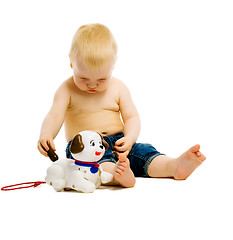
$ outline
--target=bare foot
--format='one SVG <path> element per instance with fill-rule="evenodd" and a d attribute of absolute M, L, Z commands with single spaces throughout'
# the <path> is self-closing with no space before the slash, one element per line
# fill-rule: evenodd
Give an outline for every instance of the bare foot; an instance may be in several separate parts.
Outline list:
<path fill-rule="evenodd" d="M 126 187 L 133 187 L 135 184 L 135 177 L 131 169 L 130 168 L 130 164 L 128 158 L 123 154 L 119 154 L 118 157 L 119 159 L 117 163 L 116 164 L 113 175 L 115 179 L 121 186 Z"/>
<path fill-rule="evenodd" d="M 184 180 L 188 178 L 191 174 L 206 158 L 199 150 L 200 150 L 200 146 L 201 145 L 197 144 L 184 153 L 179 157 L 176 160 L 175 168 L 174 173 L 174 178 L 178 180 Z"/>

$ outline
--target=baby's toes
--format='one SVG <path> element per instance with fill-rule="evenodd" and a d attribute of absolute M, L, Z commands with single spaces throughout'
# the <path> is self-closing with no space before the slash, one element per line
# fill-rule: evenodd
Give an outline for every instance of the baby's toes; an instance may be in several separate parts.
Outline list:
<path fill-rule="evenodd" d="M 118 166 L 120 167 L 127 168 L 127 162 L 119 162 Z"/>
<path fill-rule="evenodd" d="M 206 158 L 201 152 L 201 156 L 199 158 L 200 161 L 205 161 L 206 159 Z"/>
<path fill-rule="evenodd" d="M 203 161 L 207 158 L 199 151 L 195 153 L 197 154 L 196 155 L 199 161 Z"/>
<path fill-rule="evenodd" d="M 121 175 L 123 172 L 121 169 L 117 168 L 115 172 L 117 175 Z"/>
<path fill-rule="evenodd" d="M 120 154 L 118 155 L 119 161 L 119 162 L 124 163 L 126 163 L 128 159 L 127 158 L 124 154 Z"/>
<path fill-rule="evenodd" d="M 125 171 L 126 167 L 127 166 L 122 165 L 118 165 L 117 168 L 118 169 L 122 171 L 122 172 Z"/>
<path fill-rule="evenodd" d="M 201 152 L 199 151 L 195 154 L 198 155 L 196 156 L 200 158 L 201 156 Z"/>

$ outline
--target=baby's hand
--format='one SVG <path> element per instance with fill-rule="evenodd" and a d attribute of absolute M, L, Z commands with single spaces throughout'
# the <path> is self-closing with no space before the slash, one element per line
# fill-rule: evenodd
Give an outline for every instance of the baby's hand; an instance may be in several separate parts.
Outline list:
<path fill-rule="evenodd" d="M 48 136 L 43 136 L 42 138 L 41 136 L 38 142 L 38 146 L 37 144 L 38 149 L 42 155 L 46 156 L 47 157 L 48 155 L 47 150 L 48 152 L 49 148 L 50 145 L 54 152 L 55 151 L 56 151 L 54 143 L 52 138 L 46 137 Z"/>
<path fill-rule="evenodd" d="M 133 144 L 130 138 L 126 137 L 122 137 L 124 138 L 120 138 L 117 142 L 116 140 L 114 148 L 119 152 L 125 154 L 126 157 L 129 153 L 131 149 Z"/>

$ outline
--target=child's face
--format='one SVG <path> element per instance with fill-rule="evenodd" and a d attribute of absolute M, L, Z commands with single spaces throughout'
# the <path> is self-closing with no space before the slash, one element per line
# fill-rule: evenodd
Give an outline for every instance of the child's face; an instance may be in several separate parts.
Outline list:
<path fill-rule="evenodd" d="M 82 91 L 92 94 L 105 91 L 107 88 L 112 76 L 112 72 L 114 67 L 114 63 L 112 62 L 107 63 L 107 64 L 100 69 L 96 70 L 92 70 L 90 69 L 84 64 L 80 60 L 76 60 L 72 63 L 73 73 L 73 77 L 75 85 Z"/>

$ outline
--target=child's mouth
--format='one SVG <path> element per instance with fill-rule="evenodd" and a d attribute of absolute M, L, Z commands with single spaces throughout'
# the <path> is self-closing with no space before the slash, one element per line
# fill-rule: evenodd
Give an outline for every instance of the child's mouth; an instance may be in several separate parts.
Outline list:
<path fill-rule="evenodd" d="M 93 93 L 97 92 L 97 90 L 88 90 L 88 92 Z"/>

